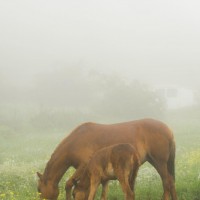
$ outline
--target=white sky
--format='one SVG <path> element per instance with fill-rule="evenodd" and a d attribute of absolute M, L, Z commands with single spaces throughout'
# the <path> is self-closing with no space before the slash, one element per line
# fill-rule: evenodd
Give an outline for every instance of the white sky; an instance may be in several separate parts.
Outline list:
<path fill-rule="evenodd" d="M 117 73 L 124 78 L 132 79 L 136 79 L 153 84 L 161 84 L 170 83 L 179 84 L 185 86 L 200 87 L 200 10 L 200 0 L 140 0 L 136 1 L 130 0 L 103 0 L 99 1 L 93 0 L 57 0 L 0 0 L 0 77 L 11 81 L 15 84 L 26 84 L 32 81 L 37 74 L 62 66 L 79 66 L 109 73 Z"/>

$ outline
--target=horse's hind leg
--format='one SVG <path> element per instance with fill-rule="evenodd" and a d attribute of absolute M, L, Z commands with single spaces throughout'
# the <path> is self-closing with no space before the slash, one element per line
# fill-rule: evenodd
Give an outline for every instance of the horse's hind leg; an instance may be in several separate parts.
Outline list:
<path fill-rule="evenodd" d="M 163 186 L 164 193 L 163 194 L 163 200 L 170 200 L 170 190 L 171 192 L 170 187 L 171 189 L 169 175 L 167 167 L 167 164 L 165 163 L 156 163 L 156 165 L 154 165 L 154 166 L 158 172 L 161 177 Z"/>
<path fill-rule="evenodd" d="M 172 200 L 177 200 L 177 197 L 175 187 L 174 179 L 170 174 L 168 171 L 167 166 L 165 165 L 164 166 L 163 165 L 159 171 L 161 171 L 161 173 L 159 173 L 161 176 L 163 184 L 164 192 L 164 200 L 166 199 L 167 200 L 169 199 L 169 193 L 171 196 Z"/>
<path fill-rule="evenodd" d="M 177 200 L 177 197 L 175 188 L 174 177 L 169 173 L 168 168 L 166 163 L 161 163 L 163 164 L 158 164 L 156 168 L 161 177 L 163 184 L 164 191 L 163 198 L 165 200 L 171 199 L 170 198 L 171 195 L 172 200 Z"/>
<path fill-rule="evenodd" d="M 174 179 L 169 173 L 169 180 L 170 188 L 170 192 L 172 200 L 177 200 L 176 190 L 175 189 L 175 184 Z"/>

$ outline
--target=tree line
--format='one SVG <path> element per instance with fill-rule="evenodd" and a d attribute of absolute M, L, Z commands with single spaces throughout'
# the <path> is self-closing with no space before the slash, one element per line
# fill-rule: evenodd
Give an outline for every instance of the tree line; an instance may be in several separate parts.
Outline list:
<path fill-rule="evenodd" d="M 12 86 L 6 88 L 1 85 L 0 89 L 2 94 L 0 100 L 0 125 L 6 127 L 12 127 L 16 129 L 27 127 L 38 130 L 62 130 L 80 123 L 87 121 L 96 121 L 102 123 L 107 123 L 131 120 L 144 117 L 149 117 L 162 118 L 165 111 L 165 100 L 147 85 L 135 80 L 131 81 L 127 81 L 116 74 L 107 74 L 94 71 L 90 71 L 79 68 L 59 68 L 59 69 L 45 74 L 41 74 L 36 77 L 32 87 L 24 88 L 16 88 Z"/>

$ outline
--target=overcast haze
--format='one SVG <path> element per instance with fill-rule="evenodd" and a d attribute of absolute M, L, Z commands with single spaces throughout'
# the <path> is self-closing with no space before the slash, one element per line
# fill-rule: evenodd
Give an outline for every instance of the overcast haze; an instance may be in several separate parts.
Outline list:
<path fill-rule="evenodd" d="M 0 54 L 1 78 L 15 84 L 25 85 L 35 79 L 35 76 L 58 67 L 69 66 L 86 68 L 109 73 L 117 73 L 124 78 L 141 80 L 147 83 L 155 84 L 164 83 L 172 83 L 185 86 L 199 87 L 200 83 L 199 75 L 200 57 L 200 14 L 199 10 L 200 4 L 199 0 L 192 0 L 160 1 L 156 0 L 148 1 L 147 0 L 135 1 L 128 0 L 124 1 L 112 1 L 108 0 L 96 1 L 89 0 L 85 1 L 51 1 L 39 0 L 19 1 L 9 0 L 0 2 Z"/>
<path fill-rule="evenodd" d="M 179 200 L 200 200 L 200 67 L 200 0 L 0 0 L 0 200 L 25 200 L 39 199 L 40 193 L 36 192 L 38 179 L 42 186 L 44 180 L 49 181 L 51 191 L 41 187 L 39 191 L 45 191 L 47 197 L 58 193 L 57 184 L 60 177 L 51 176 L 51 169 L 56 169 L 59 176 L 63 170 L 69 168 L 71 160 L 77 167 L 82 165 L 81 156 L 91 152 L 99 146 L 106 146 L 111 131 L 122 132 L 114 126 L 98 126 L 94 125 L 78 126 L 86 122 L 93 122 L 101 124 L 111 124 L 147 118 L 154 118 L 167 124 L 174 133 L 176 144 L 176 186 Z M 142 139 L 145 143 L 139 143 L 136 148 L 141 146 L 141 152 L 148 148 L 147 157 L 155 161 L 154 157 L 160 158 L 156 166 L 162 166 L 161 173 L 166 166 L 172 169 L 168 179 L 170 183 L 174 168 L 174 145 L 170 145 L 172 136 L 168 146 L 173 146 L 168 154 L 166 146 L 158 150 L 159 155 L 155 155 L 156 147 L 169 143 L 161 139 L 160 133 L 166 135 L 168 131 L 166 127 L 150 121 L 146 121 L 128 126 L 124 126 L 124 132 L 132 133 Z M 162 193 L 162 185 L 156 170 L 145 165 L 138 175 L 136 193 L 136 199 L 149 200 L 161 199 Z M 71 167 L 59 184 L 60 192 L 59 199 L 65 199 L 65 183 L 75 171 Z M 112 183 L 108 199 L 123 199 L 122 190 Z M 95 141 L 99 136 L 102 129 L 104 138 L 95 145 L 90 144 L 78 155 L 84 145 Z M 35 177 L 38 171 L 45 176 Z M 98 136 L 93 135 L 99 127 L 103 127 L 98 130 Z M 167 200 L 168 185 L 164 195 Z M 165 161 L 169 154 L 169 160 L 167 166 Z M 62 139 L 72 133 L 71 137 Z M 113 143 L 118 140 L 113 137 Z M 53 179 L 58 180 L 53 185 Z M 75 144 L 76 137 L 80 137 Z M 86 162 L 86 156 L 82 161 Z M 162 159 L 161 154 L 165 154 Z M 66 166 L 61 164 L 65 162 Z"/>

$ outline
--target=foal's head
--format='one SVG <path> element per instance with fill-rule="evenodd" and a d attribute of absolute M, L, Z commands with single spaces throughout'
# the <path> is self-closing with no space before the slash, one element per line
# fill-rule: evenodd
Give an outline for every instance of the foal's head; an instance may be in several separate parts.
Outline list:
<path fill-rule="evenodd" d="M 48 180 L 46 180 L 42 177 L 44 176 L 38 172 L 37 171 L 38 178 L 39 176 L 38 185 L 38 191 L 40 194 L 40 198 L 43 199 L 53 200 L 57 200 L 59 194 L 59 190 L 57 185 L 55 185 L 52 181 Z"/>
<path fill-rule="evenodd" d="M 73 196 L 74 200 L 87 200 L 89 195 L 89 191 L 86 191 L 75 187 L 73 191 Z"/>
<path fill-rule="evenodd" d="M 76 186 L 74 187 L 72 195 L 73 195 L 74 200 L 88 200 L 89 192 L 89 187 L 85 188 L 87 187 L 83 187 L 85 186 L 79 181 L 73 184 Z"/>

